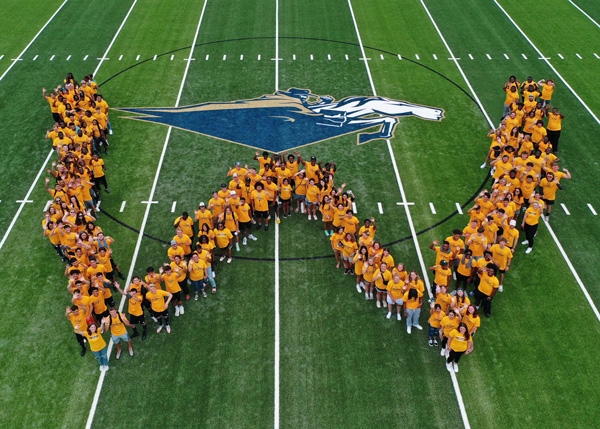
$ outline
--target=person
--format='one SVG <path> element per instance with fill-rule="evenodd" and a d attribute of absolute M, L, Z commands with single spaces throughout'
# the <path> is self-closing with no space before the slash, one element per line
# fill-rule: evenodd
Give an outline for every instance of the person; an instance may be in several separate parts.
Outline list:
<path fill-rule="evenodd" d="M 181 290 L 185 296 L 187 302 L 190 300 L 190 293 L 188 285 L 191 285 L 191 280 L 187 279 L 188 262 L 185 259 L 178 255 L 174 256 L 174 261 L 169 264 L 172 268 L 173 272 L 177 274 L 177 281 Z"/>
<path fill-rule="evenodd" d="M 66 308 L 66 316 L 73 326 L 77 342 L 78 342 L 81 348 L 81 353 L 79 354 L 83 357 L 86 353 L 86 349 L 84 340 L 86 335 L 78 332 L 78 328 L 83 330 L 87 330 L 87 316 L 85 312 L 81 310 L 77 305 L 73 305 Z"/>
<path fill-rule="evenodd" d="M 506 246 L 507 240 L 503 236 L 496 245 L 495 243 L 490 249 L 494 263 L 498 266 L 499 274 L 499 286 L 498 291 L 501 292 L 503 291 L 503 286 L 504 274 L 509 270 L 513 255 L 513 254 L 510 248 Z"/>
<path fill-rule="evenodd" d="M 206 298 L 207 296 L 205 289 L 206 284 L 209 278 L 208 276 L 207 269 L 211 266 L 205 259 L 201 259 L 198 253 L 194 252 L 190 261 L 188 265 L 189 276 L 194 288 L 195 295 L 194 299 L 197 301 L 199 297 L 199 291 L 201 290 L 204 297 Z M 216 284 L 213 288 L 213 293 L 217 292 L 216 291 Z"/>
<path fill-rule="evenodd" d="M 431 303 L 430 313 L 430 317 L 428 321 L 429 328 L 428 331 L 428 342 L 429 346 L 438 346 L 438 342 L 437 339 L 439 336 L 441 326 L 441 322 L 446 315 L 442 310 L 441 305 L 437 304 Z"/>
<path fill-rule="evenodd" d="M 330 196 L 325 195 L 320 206 L 319 211 L 321 211 L 324 228 L 325 235 L 328 236 L 333 233 L 333 228 L 332 223 L 335 212 Z"/>
<path fill-rule="evenodd" d="M 279 197 L 282 207 L 283 215 L 284 219 L 291 215 L 290 207 L 291 203 L 291 199 L 293 190 L 289 177 L 285 177 L 282 182 L 280 186 L 281 192 Z M 285 168 L 285 165 L 281 168 L 289 173 L 289 169 Z"/>
<path fill-rule="evenodd" d="M 130 356 L 134 357 L 134 352 L 132 347 L 131 340 L 127 332 L 126 326 L 131 326 L 125 315 L 117 311 L 115 307 L 111 307 L 109 310 L 108 325 L 110 328 L 111 338 L 117 349 L 115 358 L 119 361 L 121 354 L 121 341 L 127 342 Z"/>
<path fill-rule="evenodd" d="M 181 288 L 178 279 L 179 275 L 172 268 L 169 264 L 165 263 L 162 267 L 159 268 L 159 276 L 161 281 L 164 282 L 166 291 L 172 294 L 172 302 L 174 303 L 175 311 L 175 316 L 177 317 L 184 314 L 184 309 L 181 297 Z"/>
<path fill-rule="evenodd" d="M 463 289 L 457 289 L 455 294 L 452 298 L 452 302 L 450 307 L 454 310 L 456 314 L 462 314 L 466 309 L 469 304 L 470 306 L 470 300 L 469 298 Z"/>
<path fill-rule="evenodd" d="M 460 321 L 455 311 L 450 309 L 448 313 L 440 322 L 441 329 L 440 333 L 441 345 L 440 355 L 445 356 L 448 351 L 447 345 L 450 334 L 454 329 L 458 328 Z"/>
<path fill-rule="evenodd" d="M 258 220 L 257 230 L 262 228 L 262 221 L 264 218 L 265 224 L 265 231 L 268 231 L 269 227 L 269 195 L 264 191 L 262 182 L 257 182 L 255 185 L 255 190 L 251 193 L 252 206 L 253 212 Z"/>
<path fill-rule="evenodd" d="M 386 262 L 382 262 L 379 267 L 374 273 L 373 278 L 375 284 L 376 294 L 376 304 L 377 308 L 387 308 L 387 286 L 391 279 L 392 281 L 392 275 L 391 270 L 388 269 L 388 265 Z M 347 234 L 348 236 L 352 234 Z"/>
<path fill-rule="evenodd" d="M 391 318 L 394 305 L 396 305 L 397 319 L 399 321 L 401 321 L 401 314 L 403 306 L 403 298 L 406 286 L 406 283 L 402 279 L 399 272 L 394 272 L 392 276 L 392 281 L 388 282 L 386 287 L 387 295 L 387 302 L 388 312 L 386 316 L 387 320 Z"/>
<path fill-rule="evenodd" d="M 423 328 L 418 321 L 421 309 L 423 293 L 415 289 L 412 288 L 405 292 L 403 297 L 404 309 L 404 314 L 407 321 L 407 333 L 411 334 L 413 326 L 421 331 Z"/>
<path fill-rule="evenodd" d="M 543 191 L 543 200 L 546 206 L 546 214 L 545 219 L 548 223 L 552 207 L 555 203 L 557 189 L 562 191 L 563 187 L 558 181 L 555 177 L 554 172 L 550 171 L 546 173 L 546 176 L 540 182 L 540 186 Z"/>
<path fill-rule="evenodd" d="M 543 79 L 538 82 L 538 86 L 542 87 L 542 93 L 541 97 L 542 103 L 542 107 L 544 107 L 550 103 L 553 93 L 555 89 L 555 85 L 553 79 Z"/>
<path fill-rule="evenodd" d="M 479 285 L 475 291 L 476 304 L 479 309 L 483 306 L 486 318 L 491 317 L 492 300 L 499 288 L 499 281 L 496 277 L 497 266 L 492 263 L 488 263 L 484 269 L 480 279 Z"/>
<path fill-rule="evenodd" d="M 432 295 L 436 296 L 442 286 L 448 288 L 450 284 L 450 280 L 452 276 L 452 272 L 449 267 L 449 262 L 445 259 L 441 259 L 440 264 L 428 268 L 429 271 L 434 271 L 435 273 L 434 283 L 431 287 Z"/>
<path fill-rule="evenodd" d="M 100 371 L 108 371 L 109 369 L 107 351 L 107 346 L 102 334 L 108 327 L 108 321 L 105 317 L 101 322 L 100 326 L 96 325 L 96 323 L 92 323 L 87 326 L 85 331 L 81 330 L 79 325 L 75 327 L 76 333 L 87 338 L 92 352 L 98 361 L 100 366 Z"/>
<path fill-rule="evenodd" d="M 143 305 L 144 298 L 142 288 L 148 286 L 140 280 L 139 276 L 134 276 L 130 285 L 127 291 L 123 291 L 118 284 L 115 284 L 116 289 L 122 294 L 128 298 L 128 312 L 130 317 L 129 322 L 133 332 L 131 339 L 140 335 L 137 329 L 137 325 L 142 324 L 142 341 L 145 341 L 147 334 L 147 328 L 142 303 Z"/>
<path fill-rule="evenodd" d="M 90 164 L 93 169 L 93 174 L 95 186 L 95 190 L 99 196 L 101 186 L 104 186 L 106 193 L 110 194 L 111 191 L 108 187 L 106 177 L 104 172 L 107 170 L 103 159 L 99 158 L 98 154 L 95 153 L 92 157 Z M 99 211 L 97 207 L 95 211 Z"/>
<path fill-rule="evenodd" d="M 166 329 L 167 333 L 171 332 L 169 321 L 168 306 L 173 297 L 171 293 L 161 290 L 156 289 L 156 283 L 149 283 L 149 290 L 146 295 L 146 299 L 150 301 L 153 314 L 160 324 L 157 329 L 157 333 L 160 333 L 163 328 L 163 324 L 166 324 Z M 168 299 L 165 301 L 165 297 Z"/>
<path fill-rule="evenodd" d="M 521 243 L 524 245 L 529 245 L 525 252 L 526 254 L 531 253 L 534 242 L 534 238 L 537 232 L 538 225 L 539 223 L 539 219 L 542 214 L 542 210 L 539 206 L 538 202 L 533 202 L 529 208 L 525 212 L 521 227 L 524 231 L 526 236 L 526 240 Z"/>
<path fill-rule="evenodd" d="M 365 284 L 365 300 L 373 300 L 374 275 L 377 269 L 377 266 L 373 257 L 369 257 L 366 263 L 363 264 L 363 269 L 362 273 Z"/>
<path fill-rule="evenodd" d="M 449 355 L 446 361 L 446 364 L 448 371 L 454 371 L 456 374 L 459 370 L 458 363 L 463 354 L 470 354 L 473 350 L 473 343 L 472 338 L 465 323 L 460 323 L 457 329 L 452 330 L 449 336 L 448 343 Z"/>
<path fill-rule="evenodd" d="M 336 268 L 339 268 L 341 263 L 340 257 L 341 257 L 343 245 L 340 245 L 345 236 L 344 233 L 344 226 L 340 226 L 336 228 L 334 233 L 330 236 L 330 240 L 334 254 L 337 263 Z"/>
<path fill-rule="evenodd" d="M 558 153 L 558 148 L 559 140 L 562 128 L 562 122 L 565 116 L 555 107 L 548 106 L 545 107 L 545 114 L 548 118 L 547 133 L 548 138 L 552 147 L 553 153 Z"/>
<path fill-rule="evenodd" d="M 175 255 L 179 255 L 183 258 L 185 255 L 185 250 L 176 240 L 172 239 L 170 243 L 171 245 L 168 250 L 167 253 L 168 256 L 170 261 L 174 261 L 174 259 Z"/>
<path fill-rule="evenodd" d="M 306 202 L 307 206 L 308 220 L 311 220 L 311 214 L 314 220 L 318 220 L 317 215 L 317 210 L 321 197 L 321 191 L 315 182 L 315 178 L 309 178 L 306 190 Z"/>
<path fill-rule="evenodd" d="M 224 260 L 227 253 L 227 263 L 230 263 L 232 261 L 231 248 L 232 240 L 233 236 L 230 230 L 226 228 L 224 222 L 218 222 L 217 227 L 214 232 L 216 239 L 216 246 L 221 250 L 221 254 L 220 261 Z M 266 230 L 268 225 L 266 225 L 264 230 Z"/>
<path fill-rule="evenodd" d="M 504 85 L 503 89 L 506 93 L 506 98 L 504 104 L 504 108 L 502 116 L 504 118 L 511 113 L 511 105 L 519 101 L 519 94 L 517 90 L 520 83 L 516 79 L 514 76 L 511 76 L 508 82 Z"/>
<path fill-rule="evenodd" d="M 477 308 L 473 305 L 468 305 L 466 309 L 462 313 L 462 322 L 466 324 L 470 335 L 473 336 L 477 330 L 481 325 L 481 319 L 478 312 Z"/>
<path fill-rule="evenodd" d="M 239 201 L 239 205 L 237 207 L 237 212 L 239 227 L 240 231 L 243 236 L 243 240 L 242 244 L 247 246 L 247 237 L 254 241 L 258 238 L 254 236 L 252 232 L 252 210 L 249 204 L 247 204 L 245 197 L 240 197 Z"/>
<path fill-rule="evenodd" d="M 474 262 L 474 258 L 472 258 L 472 250 L 468 249 L 461 255 L 458 266 L 455 271 L 456 275 L 456 289 L 462 288 L 465 289 L 467 288 L 467 284 L 473 281 Z"/>
<path fill-rule="evenodd" d="M 194 211 L 195 215 L 195 221 L 199 221 L 198 222 L 200 230 L 205 223 L 208 227 L 212 229 L 213 225 L 213 215 L 210 210 L 206 209 L 206 204 L 203 202 L 199 202 L 199 209 Z"/>
<path fill-rule="evenodd" d="M 192 235 L 185 234 L 183 228 L 178 227 L 176 230 L 176 235 L 171 239 L 177 242 L 178 246 L 183 249 L 183 253 L 184 258 L 188 259 L 191 257 Z M 191 218 L 188 217 L 188 220 L 191 221 Z"/>
<path fill-rule="evenodd" d="M 356 241 L 353 234 L 346 233 L 343 240 L 337 245 L 341 244 L 343 264 L 345 269 L 344 274 L 352 274 L 353 268 L 353 259 L 358 249 Z"/>

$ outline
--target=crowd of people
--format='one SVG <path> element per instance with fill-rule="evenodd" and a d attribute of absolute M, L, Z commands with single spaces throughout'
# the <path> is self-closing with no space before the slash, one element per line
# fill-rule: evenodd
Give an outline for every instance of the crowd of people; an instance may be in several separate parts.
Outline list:
<path fill-rule="evenodd" d="M 101 149 L 108 155 L 108 137 L 112 132 L 108 115 L 108 107 L 91 75 L 78 83 L 71 74 L 46 98 L 50 104 L 55 125 L 47 134 L 58 154 L 58 159 L 47 172 L 56 180 L 50 188 L 51 177 L 46 177 L 46 187 L 53 199 L 43 222 L 44 233 L 66 266 L 71 303 L 65 310 L 84 356 L 88 341 L 103 370 L 108 370 L 107 347 L 101 333 L 109 330 L 117 350 L 116 359 L 121 357 L 121 343 L 128 343 L 129 353 L 133 357 L 132 338 L 147 335 L 146 310 L 157 325 L 157 331 L 170 333 L 169 306 L 177 318 L 185 313 L 184 303 L 193 298 L 217 292 L 215 260 L 232 262 L 232 248 L 238 250 L 250 240 L 256 240 L 255 231 L 269 231 L 271 221 L 303 216 L 315 221 L 321 217 L 324 234 L 330 241 L 338 269 L 343 265 L 345 275 L 356 276 L 356 290 L 385 310 L 387 319 L 405 317 L 407 333 L 423 329 L 419 321 L 424 293 L 430 293 L 428 342 L 433 348 L 441 343 L 440 354 L 445 357 L 448 370 L 457 372 L 461 355 L 473 352 L 473 337 L 481 324 L 480 311 L 490 318 L 493 297 L 503 290 L 504 276 L 510 267 L 519 238 L 518 219 L 524 211 L 521 226 L 526 235 L 527 253 L 532 249 L 538 222 L 545 208 L 547 221 L 562 178 L 571 178 L 568 170 L 559 171 L 556 153 L 563 115 L 549 105 L 553 87 L 552 80 L 535 83 L 530 77 L 522 84 L 512 77 L 504 88 L 507 94 L 504 116 L 499 127 L 489 133 L 492 144 L 483 167 L 490 161 L 494 181 L 490 191 L 484 189 L 469 212 L 470 220 L 463 230 L 457 229 L 441 243 L 436 240 L 429 246 L 436 254 L 435 264 L 429 268 L 434 278 L 429 292 L 418 273 L 396 262 L 390 251 L 376 239 L 377 225 L 373 217 L 360 222 L 353 212 L 354 194 L 343 185 L 334 186 L 337 167 L 333 162 L 323 164 L 313 157 L 306 161 L 299 152 L 276 154 L 255 152 L 255 167 L 238 162 L 226 172 L 228 178 L 206 203 L 201 201 L 192 216 L 186 211 L 174 220 L 175 232 L 166 256 L 170 260 L 157 269 L 148 266 L 144 279 L 134 275 L 130 284 L 122 289 L 114 276 L 124 278 L 112 256 L 113 238 L 104 234 L 97 222 L 101 191 L 110 192 L 105 176 L 106 165 L 100 156 Z M 112 292 L 128 297 L 128 315 L 117 312 Z M 543 122 L 546 117 L 548 121 L 547 131 Z M 514 98 L 515 92 L 524 98 Z"/>

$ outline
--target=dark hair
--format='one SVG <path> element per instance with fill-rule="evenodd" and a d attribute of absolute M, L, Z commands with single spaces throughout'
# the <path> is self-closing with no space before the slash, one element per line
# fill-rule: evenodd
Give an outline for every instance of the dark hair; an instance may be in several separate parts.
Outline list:
<path fill-rule="evenodd" d="M 454 229 L 453 231 L 453 235 L 459 234 L 460 236 L 462 233 L 462 231 L 458 229 Z"/>
<path fill-rule="evenodd" d="M 466 324 L 461 322 L 461 324 L 460 322 L 457 328 L 457 331 L 460 332 L 460 328 L 463 327 L 465 327 L 465 338 L 468 342 L 470 339 L 470 334 L 468 328 Z"/>
<path fill-rule="evenodd" d="M 151 266 L 147 268 L 146 271 L 148 273 L 150 273 L 155 272 L 154 267 L 151 267 Z"/>
<path fill-rule="evenodd" d="M 413 288 L 411 288 L 408 293 L 408 298 L 409 300 L 414 299 L 418 299 L 418 290 Z"/>

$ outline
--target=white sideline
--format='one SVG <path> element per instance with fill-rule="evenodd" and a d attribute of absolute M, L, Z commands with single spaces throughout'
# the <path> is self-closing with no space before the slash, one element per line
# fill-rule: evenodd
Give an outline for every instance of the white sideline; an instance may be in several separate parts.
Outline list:
<path fill-rule="evenodd" d="M 405 211 L 419 261 L 427 291 L 431 298 L 431 290 L 428 275 L 418 240 L 409 207 L 400 176 L 392 146 L 389 140 L 386 140 L 395 174 Z M 466 429 L 470 429 L 470 426 L 459 384 L 454 372 L 450 372 L 451 377 L 454 389 L 457 399 L 463 423 Z M 358 28 L 357 22 L 352 7 L 351 0 L 348 0 L 348 3 L 352 17 L 358 40 L 361 49 L 362 57 L 366 59 L 366 56 Z M 376 91 L 368 63 L 365 59 L 365 65 L 372 91 L 374 96 L 377 95 Z M 451 57 L 454 58 L 456 57 L 450 52 Z"/>
<path fill-rule="evenodd" d="M 129 271 L 124 285 L 129 284 L 133 275 L 135 265 L 143 237 L 146 224 L 152 204 L 147 204 L 137 241 Z M 106 372 L 101 372 L 86 424 L 86 429 L 91 428 L 102 388 Z M 159 161 L 148 201 L 152 203 L 162 165 L 171 134 L 172 127 L 169 127 L 161 155 Z M 206 7 L 207 0 L 205 0 L 190 52 L 190 59 L 193 53 Z M 179 105 L 183 89 L 191 61 L 187 61 L 184 73 L 176 101 L 175 108 Z M 125 302 L 125 296 L 123 296 L 120 302 L 118 311 L 122 312 Z M 108 347 L 107 354 L 110 360 L 110 355 L 113 343 L 111 338 Z"/>
<path fill-rule="evenodd" d="M 274 323 L 275 327 L 274 350 L 274 429 L 279 429 L 280 423 L 280 332 L 280 321 L 279 298 L 279 224 L 275 221 L 275 234 L 274 257 L 275 261 L 274 288 L 274 306 L 275 318 Z M 275 0 L 276 11 L 275 22 L 275 91 L 276 93 L 279 89 L 279 54 L 279 1 Z"/>
<path fill-rule="evenodd" d="M 574 267 L 560 242 L 554 232 L 549 223 L 544 218 L 544 223 L 548 229 L 557 246 L 574 277 L 589 303 L 599 322 L 600 320 L 600 314 L 595 304 L 591 298 L 588 291 Z M 543 59 L 571 92 L 580 102 L 597 123 L 600 125 L 600 121 L 592 111 L 566 81 L 558 72 L 547 59 Z M 522 35 L 538 53 L 542 58 L 543 56 L 541 52 L 521 29 L 512 18 L 496 0 L 493 1 L 502 11 Z"/>
<path fill-rule="evenodd" d="M 597 123 L 600 125 L 600 120 L 587 105 L 575 91 L 555 68 L 531 40 L 523 31 L 506 11 L 498 2 L 497 0 L 494 0 L 494 2 L 511 22 L 515 27 L 528 42 L 536 52 L 540 55 L 540 59 L 543 59 L 546 63 L 556 75 L 578 100 L 584 107 Z"/>
<path fill-rule="evenodd" d="M 584 15 L 596 26 L 599 28 L 600 28 L 600 24 L 597 22 L 589 15 L 576 4 L 573 1 L 569 0 L 568 1 Z"/>
<path fill-rule="evenodd" d="M 50 23 L 53 19 L 68 1 L 69 0 L 65 0 L 49 19 L 43 27 L 39 31 L 13 62 L 7 69 L 0 77 L 1 82 L 5 76 L 12 68 L 33 43 L 42 32 Z"/>

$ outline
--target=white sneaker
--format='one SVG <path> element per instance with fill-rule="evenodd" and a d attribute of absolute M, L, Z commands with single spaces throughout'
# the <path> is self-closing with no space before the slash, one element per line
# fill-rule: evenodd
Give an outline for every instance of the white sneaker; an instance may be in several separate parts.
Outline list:
<path fill-rule="evenodd" d="M 311 216 L 312 215 L 308 214 L 308 220 L 311 220 Z"/>
<path fill-rule="evenodd" d="M 236 243 L 236 251 L 240 251 L 239 243 Z"/>
<path fill-rule="evenodd" d="M 197 293 L 195 293 L 194 299 L 196 302 L 199 298 L 199 294 Z"/>
<path fill-rule="evenodd" d="M 245 237 L 244 236 L 242 244 L 245 246 L 246 244 L 247 246 L 247 238 Z"/>
<path fill-rule="evenodd" d="M 407 326 L 407 333 L 410 334 L 411 334 L 412 330 L 412 327 L 411 326 Z"/>
<path fill-rule="evenodd" d="M 528 247 L 525 252 L 527 254 L 531 253 L 532 249 L 532 247 Z"/>
<path fill-rule="evenodd" d="M 183 306 L 179 306 L 179 310 L 181 316 L 182 315 L 184 314 L 184 308 Z"/>
<path fill-rule="evenodd" d="M 171 329 L 169 325 L 167 325 L 166 328 L 167 333 L 171 334 L 169 333 L 171 333 Z"/>
<path fill-rule="evenodd" d="M 453 371 L 452 364 L 450 363 L 446 363 L 446 367 L 449 372 L 452 372 Z"/>
<path fill-rule="evenodd" d="M 100 366 L 99 369 L 99 371 L 104 372 L 105 370 L 104 371 L 104 366 Z"/>
<path fill-rule="evenodd" d="M 112 135 L 113 134 L 113 130 L 111 129 L 109 129 L 109 135 Z"/>
<path fill-rule="evenodd" d="M 369 295 L 369 299 L 371 300 L 375 299 L 373 297 L 373 293 L 370 293 Z"/>
<path fill-rule="evenodd" d="M 501 292 L 503 292 L 503 285 L 499 285 L 498 291 Z"/>
<path fill-rule="evenodd" d="M 313 218 L 316 222 L 318 219 L 316 215 L 313 215 Z"/>
<path fill-rule="evenodd" d="M 163 325 L 160 325 L 157 329 L 157 333 L 160 333 L 162 331 Z"/>
<path fill-rule="evenodd" d="M 445 348 L 442 348 L 440 351 L 440 355 L 443 356 L 445 355 Z"/>
<path fill-rule="evenodd" d="M 479 167 L 482 169 L 486 168 L 487 164 L 485 163 L 484 163 Z"/>
<path fill-rule="evenodd" d="M 358 293 L 361 293 L 362 292 L 362 288 L 361 288 L 360 284 L 357 284 L 356 287 Z"/>
<path fill-rule="evenodd" d="M 228 258 L 227 261 L 227 263 L 231 263 L 232 259 L 233 258 Z"/>
<path fill-rule="evenodd" d="M 225 259 L 225 256 L 223 256 L 225 255 L 221 256 L 219 260 L 222 261 L 226 260 Z"/>
<path fill-rule="evenodd" d="M 458 373 L 459 371 L 459 369 L 457 363 L 453 363 L 453 368 L 455 373 Z"/>
<path fill-rule="evenodd" d="M 190 285 L 192 284 L 190 279 L 188 277 L 187 282 L 187 284 Z"/>
<path fill-rule="evenodd" d="M 175 306 L 175 316 L 178 317 L 180 312 L 179 311 L 179 307 L 177 306 Z"/>
<path fill-rule="evenodd" d="M 453 278 L 456 282 L 457 279 L 456 274 L 457 273 L 453 271 L 453 275 L 452 273 L 453 277 Z"/>
<path fill-rule="evenodd" d="M 213 270 L 212 275 L 213 280 L 215 277 L 216 279 L 216 274 Z"/>
<path fill-rule="evenodd" d="M 418 324 L 413 326 L 419 330 L 423 330 L 423 327 L 420 325 Z"/>
<path fill-rule="evenodd" d="M 546 222 L 550 221 L 549 220 L 549 216 L 547 214 L 545 217 Z"/>
<path fill-rule="evenodd" d="M 381 304 L 379 300 L 377 300 L 376 304 L 377 308 L 381 308 Z"/>
<path fill-rule="evenodd" d="M 529 244 L 528 240 L 523 241 L 522 243 L 520 244 L 525 245 Z"/>
<path fill-rule="evenodd" d="M 134 356 L 134 352 L 132 348 L 129 348 L 129 354 L 132 358 Z"/>
<path fill-rule="evenodd" d="M 391 312 L 388 312 L 386 316 L 387 319 L 390 319 L 392 314 Z"/>
<path fill-rule="evenodd" d="M 365 292 L 365 299 L 368 300 L 369 300 L 369 296 L 368 292 Z"/>
<path fill-rule="evenodd" d="M 366 291 L 366 286 L 364 282 L 361 282 L 360 285 L 362 289 Z"/>
<path fill-rule="evenodd" d="M 153 316 L 151 317 L 154 322 L 158 323 L 158 321 L 156 317 Z"/>
<path fill-rule="evenodd" d="M 401 314 L 399 313 L 397 313 L 397 320 L 400 321 L 401 321 Z"/>
<path fill-rule="evenodd" d="M 257 240 L 257 236 L 256 238 L 253 234 L 250 234 L 249 237 L 251 240 L 255 241 Z"/>

